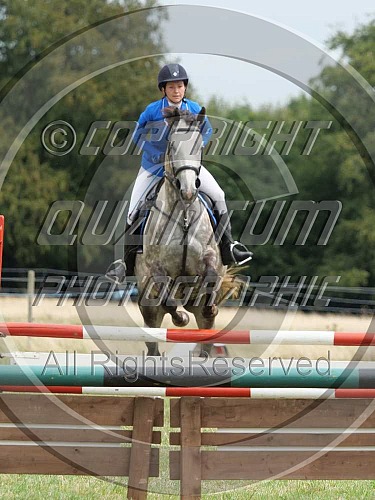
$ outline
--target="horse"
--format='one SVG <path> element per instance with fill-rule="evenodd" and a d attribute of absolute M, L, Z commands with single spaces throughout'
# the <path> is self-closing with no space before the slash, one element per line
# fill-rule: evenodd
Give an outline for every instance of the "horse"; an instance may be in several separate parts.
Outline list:
<path fill-rule="evenodd" d="M 227 271 L 227 267 L 222 264 L 220 252 L 208 211 L 198 194 L 200 185 L 199 176 L 201 165 L 203 146 L 201 127 L 205 118 L 205 108 L 201 109 L 198 115 L 172 106 L 163 109 L 163 114 L 168 127 L 168 143 L 164 161 L 164 178 L 145 225 L 143 236 L 143 253 L 136 254 L 135 273 L 139 293 L 138 305 L 143 317 L 145 327 L 159 328 L 165 315 L 169 313 L 174 324 L 179 327 L 187 326 L 190 316 L 184 311 L 178 311 L 177 307 L 182 305 L 186 311 L 193 313 L 199 329 L 213 329 Z M 146 342 L 149 356 L 160 356 L 157 342 Z M 201 343 L 201 356 L 207 356 L 211 347 Z M 181 285 L 187 285 L 189 293 L 186 293 L 186 286 L 181 292 Z"/>

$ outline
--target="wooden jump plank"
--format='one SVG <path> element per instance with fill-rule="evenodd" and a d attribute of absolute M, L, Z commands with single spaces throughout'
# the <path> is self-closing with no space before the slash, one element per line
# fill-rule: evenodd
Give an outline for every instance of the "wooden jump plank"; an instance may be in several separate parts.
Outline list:
<path fill-rule="evenodd" d="M 151 446 L 152 436 L 155 414 L 155 400 L 152 398 L 137 398 L 135 402 L 133 424 L 133 439 L 131 451 L 131 459 L 129 471 L 128 494 L 128 498 L 136 500 L 146 499 L 148 486 L 148 481 L 150 466 Z"/>
<path fill-rule="evenodd" d="M 298 427 L 335 427 L 339 426 L 343 428 L 352 425 L 355 420 L 363 415 L 367 411 L 368 415 L 366 421 L 362 423 L 360 427 L 375 428 L 374 401 L 369 399 L 356 400 L 355 404 L 349 399 L 310 401 L 312 400 L 278 400 L 274 399 L 266 400 L 246 399 L 202 398 L 202 427 L 242 428 L 249 427 L 275 427 L 279 426 Z M 179 400 L 171 400 L 171 427 L 179 427 L 180 415 Z"/>
<path fill-rule="evenodd" d="M 130 457 L 131 449 L 123 447 L 118 448 L 92 447 L 56 447 L 45 448 L 37 446 L 0 446 L 0 473 L 25 474 L 56 474 L 81 475 L 86 474 L 102 476 L 127 476 L 129 473 Z M 157 477 L 159 473 L 159 449 L 152 449 L 151 459 L 150 476 Z"/>
<path fill-rule="evenodd" d="M 105 431 L 99 430 L 88 429 L 42 428 L 35 429 L 13 428 L 0 428 L 0 441 L 6 440 L 19 441 L 59 441 L 63 438 L 64 442 L 86 442 L 109 443 L 120 443 L 129 444 L 132 439 L 132 430 L 109 430 Z M 157 444 L 161 443 L 161 431 L 154 431 L 152 434 L 152 443 Z"/>
<path fill-rule="evenodd" d="M 121 405 L 117 398 L 111 397 L 83 396 L 54 396 L 42 394 L 3 394 L 0 399 L 0 422 L 18 421 L 25 423 L 34 423 L 38 424 L 47 423 L 55 423 L 68 425 L 85 424 L 89 421 L 95 424 L 102 425 L 121 425 L 128 426 L 132 425 L 133 413 L 133 398 L 125 398 Z"/>
<path fill-rule="evenodd" d="M 366 479 L 373 479 L 375 467 L 375 452 L 365 452 L 361 451 L 351 452 L 330 452 L 292 472 L 287 473 L 289 468 L 301 465 L 304 460 L 309 460 L 314 454 L 310 452 L 230 452 L 202 452 L 202 480 L 219 480 L 223 479 L 232 480 L 248 479 L 257 480 L 272 478 L 280 473 L 283 479 Z M 171 479 L 180 479 L 180 452 L 172 451 L 170 459 Z"/>
<path fill-rule="evenodd" d="M 204 432 L 201 436 L 201 440 L 202 446 L 291 446 L 320 446 L 322 447 L 334 445 L 332 444 L 337 438 L 341 442 L 336 446 L 375 446 L 375 433 L 367 434 L 342 434 L 338 433 L 326 434 L 278 434 L 274 433 L 256 434 L 246 433 L 248 434 L 220 433 L 208 433 Z M 181 438 L 180 433 L 170 433 L 170 445 L 181 445 Z"/>
<path fill-rule="evenodd" d="M 70 425 L 85 424 L 87 420 L 98 425 L 116 425 L 129 426 L 133 425 L 134 398 L 128 397 L 89 396 L 85 395 L 60 396 L 41 394 L 2 394 L 0 398 L 0 422 L 15 422 L 40 424 L 45 423 L 52 423 Z M 156 404 L 155 426 L 159 427 L 163 426 L 163 400 Z"/>

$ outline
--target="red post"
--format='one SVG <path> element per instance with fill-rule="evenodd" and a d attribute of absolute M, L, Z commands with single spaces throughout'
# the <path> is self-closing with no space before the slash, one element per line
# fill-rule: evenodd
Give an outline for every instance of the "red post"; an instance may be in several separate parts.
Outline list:
<path fill-rule="evenodd" d="M 0 215 L 0 287 L 1 285 L 2 266 L 3 243 L 4 235 L 4 216 L 2 215 Z"/>

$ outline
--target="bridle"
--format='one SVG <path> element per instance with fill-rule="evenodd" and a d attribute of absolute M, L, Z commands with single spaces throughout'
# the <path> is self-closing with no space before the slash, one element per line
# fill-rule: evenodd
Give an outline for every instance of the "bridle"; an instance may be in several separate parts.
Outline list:
<path fill-rule="evenodd" d="M 201 203 L 199 213 L 195 220 L 190 220 L 188 215 L 190 206 L 195 202 L 198 196 L 198 189 L 200 185 L 199 175 L 200 175 L 203 153 L 203 143 L 201 147 L 199 167 L 192 165 L 186 164 L 179 167 L 173 167 L 173 153 L 171 143 L 169 140 L 168 144 L 165 159 L 172 163 L 172 175 L 165 170 L 164 171 L 164 177 L 170 183 L 174 190 L 178 192 L 180 201 L 182 203 L 183 211 L 183 224 L 181 225 L 183 232 L 183 250 L 181 276 L 185 275 L 186 269 L 187 253 L 188 247 L 187 238 L 190 227 L 201 217 L 202 207 Z M 178 176 L 183 170 L 190 170 L 194 171 L 197 177 L 196 182 L 196 192 L 192 199 L 187 202 L 187 201 L 182 198 L 180 182 Z M 189 128 L 178 128 L 179 132 L 187 132 L 191 130 L 190 126 Z M 173 123 L 169 126 L 168 137 L 170 137 Z"/>
<path fill-rule="evenodd" d="M 169 181 L 173 188 L 179 193 L 180 201 L 188 208 L 196 199 L 198 195 L 198 189 L 200 185 L 199 175 L 200 175 L 202 161 L 203 155 L 203 145 L 201 146 L 200 150 L 200 156 L 199 167 L 192 165 L 187 164 L 179 167 L 173 167 L 173 153 L 172 149 L 171 142 L 169 142 L 167 148 L 165 158 L 172 163 L 172 169 L 173 175 L 165 171 L 164 170 L 164 175 L 165 179 Z M 180 188 L 180 182 L 178 176 L 181 172 L 186 170 L 190 170 L 194 171 L 197 177 L 196 182 L 196 186 L 197 190 L 195 196 L 188 202 L 182 199 Z M 191 131 L 191 128 L 178 128 L 179 132 L 187 132 Z M 168 138 L 170 135 L 173 124 L 171 124 L 168 133 Z"/>

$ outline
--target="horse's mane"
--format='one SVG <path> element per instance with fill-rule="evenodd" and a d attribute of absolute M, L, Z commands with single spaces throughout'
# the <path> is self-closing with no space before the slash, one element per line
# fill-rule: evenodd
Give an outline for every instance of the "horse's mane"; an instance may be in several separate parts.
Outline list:
<path fill-rule="evenodd" d="M 181 118 L 182 118 L 189 124 L 193 123 L 197 121 L 197 115 L 194 114 L 188 110 L 180 110 L 178 107 L 174 106 L 169 106 L 164 108 L 163 108 L 162 112 L 164 117 L 169 121 L 177 121 Z"/>

